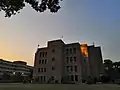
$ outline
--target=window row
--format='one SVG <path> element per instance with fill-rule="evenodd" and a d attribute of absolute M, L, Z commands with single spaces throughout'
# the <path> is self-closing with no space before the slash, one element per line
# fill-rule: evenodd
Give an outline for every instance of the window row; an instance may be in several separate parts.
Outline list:
<path fill-rule="evenodd" d="M 44 60 L 39 60 L 39 64 L 47 64 L 47 59 L 42 59 Z"/>
<path fill-rule="evenodd" d="M 76 61 L 76 57 L 66 57 L 66 63 L 75 63 Z"/>
<path fill-rule="evenodd" d="M 78 75 L 68 75 L 67 78 L 68 81 L 78 81 Z"/>
<path fill-rule="evenodd" d="M 66 50 L 66 54 L 69 54 L 76 53 L 76 48 L 67 48 Z"/>
<path fill-rule="evenodd" d="M 46 72 L 46 68 L 38 68 L 38 72 Z"/>
<path fill-rule="evenodd" d="M 39 76 L 39 81 L 44 82 L 46 81 L 46 77 L 44 76 Z"/>
<path fill-rule="evenodd" d="M 66 66 L 66 71 L 69 72 L 77 72 L 78 71 L 77 66 Z"/>
<path fill-rule="evenodd" d="M 47 57 L 47 52 L 40 52 L 40 57 Z"/>
<path fill-rule="evenodd" d="M 20 68 L 16 67 L 18 68 L 12 67 L 0 66 L 0 69 L 12 70 L 16 70 L 21 71 L 30 72 L 30 69 L 22 68 Z"/>

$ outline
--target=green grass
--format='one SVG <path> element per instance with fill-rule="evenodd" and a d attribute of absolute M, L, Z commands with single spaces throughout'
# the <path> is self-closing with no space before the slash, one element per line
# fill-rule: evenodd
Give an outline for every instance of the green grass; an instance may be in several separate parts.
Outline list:
<path fill-rule="evenodd" d="M 109 85 L 67 85 L 69 84 L 62 85 L 58 84 L 60 85 L 52 85 L 38 84 L 0 84 L 0 90 L 120 90 L 120 85 L 111 85 L 113 84 Z"/>

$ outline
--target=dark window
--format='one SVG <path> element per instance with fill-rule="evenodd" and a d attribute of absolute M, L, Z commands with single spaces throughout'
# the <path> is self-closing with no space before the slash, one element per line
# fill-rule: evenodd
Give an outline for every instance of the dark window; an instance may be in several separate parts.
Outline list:
<path fill-rule="evenodd" d="M 44 83 L 45 81 L 45 75 L 44 77 Z"/>
<path fill-rule="evenodd" d="M 68 49 L 66 49 L 66 54 L 68 54 Z"/>
<path fill-rule="evenodd" d="M 41 64 L 41 60 L 39 60 L 39 64 Z"/>
<path fill-rule="evenodd" d="M 75 72 L 77 72 L 77 66 L 75 66 Z"/>
<path fill-rule="evenodd" d="M 44 72 L 46 72 L 46 68 L 44 68 Z"/>
<path fill-rule="evenodd" d="M 69 72 L 69 66 L 65 67 L 67 68 L 67 72 Z"/>
<path fill-rule="evenodd" d="M 43 76 L 40 76 L 41 81 L 43 81 Z"/>
<path fill-rule="evenodd" d="M 52 70 L 55 70 L 54 66 L 53 68 L 52 66 Z"/>
<path fill-rule="evenodd" d="M 71 73 L 73 71 L 73 67 L 71 65 L 70 67 Z"/>
<path fill-rule="evenodd" d="M 74 62 L 73 61 L 71 56 L 70 59 L 70 63 Z"/>
<path fill-rule="evenodd" d="M 41 68 L 41 72 L 43 72 L 43 68 Z"/>
<path fill-rule="evenodd" d="M 70 66 L 67 66 L 67 70 L 69 67 Z"/>
<path fill-rule="evenodd" d="M 55 52 L 55 49 L 52 49 L 52 52 Z"/>
<path fill-rule="evenodd" d="M 41 51 L 40 53 L 40 58 L 41 56 Z"/>
<path fill-rule="evenodd" d="M 53 56 L 52 61 L 55 61 L 55 58 Z"/>
<path fill-rule="evenodd" d="M 47 57 L 47 52 L 45 52 L 45 57 Z"/>
<path fill-rule="evenodd" d="M 79 76 L 75 75 L 75 81 L 78 81 L 78 77 Z"/>
<path fill-rule="evenodd" d="M 38 68 L 38 72 L 40 72 L 40 68 Z"/>
<path fill-rule="evenodd" d="M 44 63 L 46 64 L 47 63 L 47 59 L 46 58 Z"/>
<path fill-rule="evenodd" d="M 44 64 L 44 60 L 42 60 L 42 64 Z"/>
<path fill-rule="evenodd" d="M 66 63 L 69 63 L 69 57 L 66 57 Z"/>
<path fill-rule="evenodd" d="M 74 62 L 76 62 L 76 57 L 74 57 Z"/>
<path fill-rule="evenodd" d="M 71 75 L 71 81 L 74 81 L 74 77 L 75 76 Z"/>
<path fill-rule="evenodd" d="M 72 53 L 72 48 L 70 48 L 70 53 Z"/>
<path fill-rule="evenodd" d="M 73 48 L 74 53 L 76 53 L 76 48 Z"/>
<path fill-rule="evenodd" d="M 42 53 L 43 55 L 44 58 L 44 52 Z"/>

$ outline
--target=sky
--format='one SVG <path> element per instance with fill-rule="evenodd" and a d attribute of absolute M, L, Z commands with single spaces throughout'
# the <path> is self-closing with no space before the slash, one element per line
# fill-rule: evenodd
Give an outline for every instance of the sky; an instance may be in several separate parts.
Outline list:
<path fill-rule="evenodd" d="M 80 44 L 85 43 L 89 44 L 87 45 L 92 45 L 93 41 L 94 42 L 96 46 L 101 46 L 102 51 L 103 59 L 108 59 L 108 58 L 114 61 L 119 61 L 120 59 L 120 47 L 119 49 L 120 43 L 120 0 L 63 0 L 61 3 L 61 7 L 62 7 L 57 13 L 53 14 L 48 11 L 47 11 L 43 13 L 38 13 L 35 11 L 28 5 L 22 10 L 21 9 L 20 14 L 15 15 L 10 18 L 5 18 L 4 16 L 4 12 L 0 12 L 0 58 L 7 60 L 13 61 L 16 60 L 21 60 L 25 61 L 30 65 L 34 65 L 34 54 L 37 49 L 37 46 L 39 43 L 40 47 L 46 46 L 48 40 L 52 40 L 59 39 L 63 36 L 62 40 L 66 43 L 76 42 L 80 42 Z"/>

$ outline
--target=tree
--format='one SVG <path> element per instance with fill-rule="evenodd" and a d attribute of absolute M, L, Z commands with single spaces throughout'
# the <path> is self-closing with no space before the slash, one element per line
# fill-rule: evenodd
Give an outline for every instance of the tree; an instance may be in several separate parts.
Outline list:
<path fill-rule="evenodd" d="M 113 65 L 113 62 L 111 60 L 107 59 L 105 60 L 104 61 L 104 67 L 109 70 L 112 69 Z"/>
<path fill-rule="evenodd" d="M 116 74 L 116 78 L 120 78 L 120 62 L 114 62 L 113 65 L 114 69 L 116 73 L 113 74 Z"/>
<path fill-rule="evenodd" d="M 0 0 L 0 11 L 4 11 L 5 13 L 5 17 L 12 17 L 10 16 L 17 14 L 15 13 L 19 13 L 21 9 L 22 9 L 27 5 L 25 4 L 29 4 L 32 8 L 38 12 L 43 12 L 48 9 L 49 10 L 51 10 L 49 11 L 53 13 L 57 12 L 60 8 L 59 2 L 63 0 L 39 0 L 41 1 L 37 0 Z"/>
<path fill-rule="evenodd" d="M 113 64 L 113 62 L 111 60 L 107 59 L 105 60 L 104 61 L 104 65 L 105 77 L 104 79 L 107 79 L 104 81 L 108 82 L 112 80 L 113 73 L 112 75 L 113 69 L 112 70 Z"/>
<path fill-rule="evenodd" d="M 104 60 L 104 68 L 105 74 L 108 76 L 104 78 L 107 78 L 108 81 L 113 81 L 113 83 L 116 79 L 120 78 L 120 62 L 112 62 L 111 60 L 107 59 L 108 60 Z"/>

